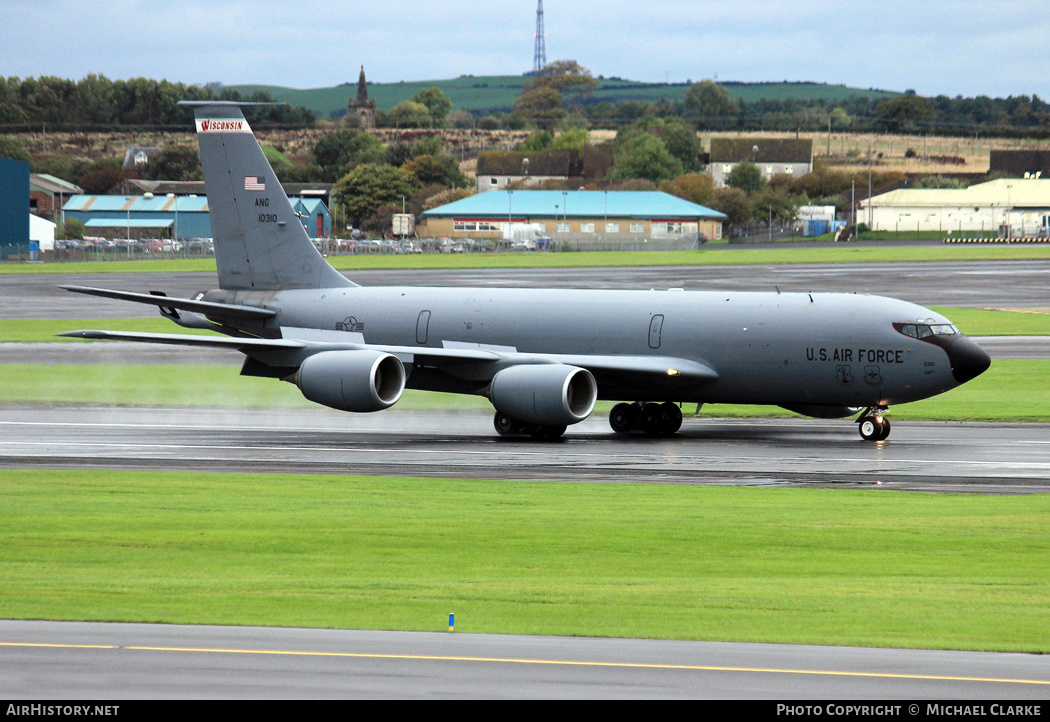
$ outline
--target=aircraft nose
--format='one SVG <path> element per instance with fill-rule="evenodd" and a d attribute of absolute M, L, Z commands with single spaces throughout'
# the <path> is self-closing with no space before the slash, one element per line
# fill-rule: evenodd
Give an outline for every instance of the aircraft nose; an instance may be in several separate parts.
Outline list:
<path fill-rule="evenodd" d="M 978 344 L 965 336 L 959 336 L 952 341 L 948 354 L 953 377 L 961 384 L 973 379 L 988 369 L 991 363 L 991 358 Z"/>

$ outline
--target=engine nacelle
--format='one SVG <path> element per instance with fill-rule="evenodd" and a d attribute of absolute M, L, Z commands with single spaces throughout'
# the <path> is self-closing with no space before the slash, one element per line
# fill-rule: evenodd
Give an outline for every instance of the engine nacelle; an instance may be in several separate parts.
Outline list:
<path fill-rule="evenodd" d="M 308 400 L 339 410 L 355 412 L 371 412 L 388 408 L 398 401 L 405 387 L 406 373 L 403 364 L 396 356 L 383 352 L 363 350 L 340 350 L 317 353 L 306 358 L 294 376 L 294 382 Z"/>
<path fill-rule="evenodd" d="M 561 364 L 532 364 L 513 366 L 500 371 L 491 380 L 490 399 L 497 410 L 519 421 L 547 426 L 570 425 L 584 420 L 593 411 L 597 398 L 597 385 L 591 373 L 585 369 Z"/>

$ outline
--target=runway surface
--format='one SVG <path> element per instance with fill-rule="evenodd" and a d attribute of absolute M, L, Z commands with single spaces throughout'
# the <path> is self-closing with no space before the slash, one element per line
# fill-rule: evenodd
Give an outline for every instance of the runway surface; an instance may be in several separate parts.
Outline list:
<path fill-rule="evenodd" d="M 631 699 L 652 698 L 786 700 L 1045 700 L 1050 689 L 1050 658 L 1038 655 L 642 640 L 398 632 L 160 625 L 0 621 L 0 697 L 30 699 L 237 699 L 348 698 Z M 909 714 L 905 703 L 897 717 Z"/>
<path fill-rule="evenodd" d="M 7 407 L 0 422 L 0 466 L 11 468 L 110 468 L 268 473 L 272 472 L 515 479 L 588 482 L 787 486 L 977 493 L 1030 493 L 1050 491 L 1050 426 L 1035 424 L 973 424 L 897 421 L 888 442 L 862 442 L 851 420 L 687 418 L 680 433 L 669 439 L 615 435 L 602 417 L 572 426 L 561 440 L 550 442 L 496 436 L 489 414 L 482 412 L 395 412 L 355 415 L 325 410 L 249 410 Z"/>
<path fill-rule="evenodd" d="M 1050 307 L 1050 261 L 1008 261 L 777 265 L 656 267 L 452 270 L 344 271 L 344 275 L 363 286 L 385 285 L 562 288 L 727 290 L 867 293 L 894 297 L 928 306 L 1001 307 Z M 57 285 L 80 285 L 143 292 L 160 290 L 174 296 L 191 296 L 197 292 L 218 287 L 215 273 L 57 273 L 0 276 L 0 318 L 104 318 L 149 317 L 156 315 L 155 308 L 61 291 Z"/>

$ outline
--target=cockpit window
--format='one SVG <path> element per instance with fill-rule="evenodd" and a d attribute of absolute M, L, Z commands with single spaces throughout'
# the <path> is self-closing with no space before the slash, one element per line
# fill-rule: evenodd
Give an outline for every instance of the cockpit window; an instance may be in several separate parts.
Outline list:
<path fill-rule="evenodd" d="M 898 332 L 906 336 L 919 339 L 924 339 L 933 336 L 954 335 L 960 333 L 954 325 L 948 324 L 900 323 L 894 323 L 893 326 Z"/>

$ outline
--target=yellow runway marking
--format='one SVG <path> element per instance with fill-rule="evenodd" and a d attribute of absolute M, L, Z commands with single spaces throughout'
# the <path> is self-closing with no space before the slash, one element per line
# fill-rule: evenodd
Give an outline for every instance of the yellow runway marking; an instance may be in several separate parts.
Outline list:
<path fill-rule="evenodd" d="M 24 647 L 47 648 L 60 648 L 83 649 L 119 649 L 119 647 L 112 645 L 88 645 L 66 644 L 29 643 L 0 642 L 0 647 Z"/>
<path fill-rule="evenodd" d="M 750 667 L 738 667 L 627 662 L 608 662 L 430 655 L 306 651 L 298 650 L 267 650 L 177 647 L 83 645 L 67 644 L 47 644 L 0 642 L 0 647 L 32 647 L 88 649 L 115 649 L 137 651 L 156 651 L 194 653 L 315 657 L 428 661 L 475 662 L 509 664 L 648 669 L 721 672 L 734 672 L 897 679 L 912 680 L 1045 685 L 1050 686 L 1050 680 L 1037 680 L 895 673 L 861 672 Z"/>

